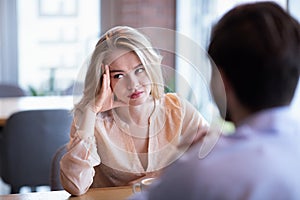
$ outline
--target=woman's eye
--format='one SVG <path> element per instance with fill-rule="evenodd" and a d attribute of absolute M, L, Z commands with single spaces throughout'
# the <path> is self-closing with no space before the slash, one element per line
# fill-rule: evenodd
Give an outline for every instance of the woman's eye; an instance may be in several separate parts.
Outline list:
<path fill-rule="evenodd" d="M 120 79 L 124 77 L 124 75 L 122 74 L 117 74 L 113 75 L 113 78 L 116 79 Z"/>
<path fill-rule="evenodd" d="M 146 70 L 142 67 L 137 69 L 136 69 L 135 73 L 138 74 L 144 72 Z"/>

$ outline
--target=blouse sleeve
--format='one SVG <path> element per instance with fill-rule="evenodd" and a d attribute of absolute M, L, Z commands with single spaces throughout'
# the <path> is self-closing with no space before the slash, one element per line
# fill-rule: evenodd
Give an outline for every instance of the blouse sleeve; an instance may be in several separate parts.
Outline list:
<path fill-rule="evenodd" d="M 209 128 L 209 124 L 205 118 L 203 116 L 191 103 L 184 99 L 180 99 L 182 108 L 183 119 L 183 123 L 181 135 L 180 140 L 180 145 L 178 146 L 184 146 L 188 145 L 189 146 L 199 141 L 204 138 L 205 134 L 206 135 Z"/>
<path fill-rule="evenodd" d="M 61 182 L 65 190 L 74 195 L 79 195 L 83 194 L 88 190 L 92 183 L 95 172 L 94 167 L 100 164 L 100 158 L 97 151 L 96 143 L 94 133 L 95 128 L 96 114 L 90 109 L 86 109 L 85 112 L 76 113 L 71 127 L 70 136 L 70 141 L 67 147 L 67 152 L 62 158 L 60 162 L 60 176 Z"/>

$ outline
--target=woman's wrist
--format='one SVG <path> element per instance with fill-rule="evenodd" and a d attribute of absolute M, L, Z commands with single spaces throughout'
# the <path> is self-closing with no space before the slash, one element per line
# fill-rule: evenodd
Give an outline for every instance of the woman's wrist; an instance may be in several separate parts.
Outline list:
<path fill-rule="evenodd" d="M 101 107 L 95 105 L 94 101 L 93 103 L 89 103 L 87 106 L 87 110 L 88 109 L 95 113 L 96 114 L 100 112 L 101 111 Z"/>

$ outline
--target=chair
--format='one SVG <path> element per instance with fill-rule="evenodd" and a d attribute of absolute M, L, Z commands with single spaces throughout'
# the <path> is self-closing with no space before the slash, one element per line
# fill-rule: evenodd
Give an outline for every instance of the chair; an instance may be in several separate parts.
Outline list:
<path fill-rule="evenodd" d="M 51 177 L 50 184 L 51 191 L 62 190 L 63 190 L 63 188 L 60 181 L 60 161 L 62 157 L 67 151 L 67 144 L 64 145 L 58 148 L 54 155 L 53 159 L 52 157 L 51 170 L 51 172 L 50 179 Z"/>
<path fill-rule="evenodd" d="M 10 116 L 5 125 L 3 131 L 3 139 L 1 147 L 2 159 L 3 159 L 2 168 L 2 178 L 6 183 L 11 185 L 12 190 L 11 193 L 18 193 L 22 186 L 28 186 L 35 189 L 38 186 L 46 185 L 50 186 L 50 179 L 51 161 L 57 149 L 61 146 L 69 141 L 69 132 L 72 118 L 68 110 L 62 109 L 57 109 L 55 110 L 34 110 L 17 112 Z"/>
<path fill-rule="evenodd" d="M 24 90 L 20 87 L 16 85 L 8 84 L 0 84 L 0 97 L 17 97 L 26 96 L 26 94 Z"/>

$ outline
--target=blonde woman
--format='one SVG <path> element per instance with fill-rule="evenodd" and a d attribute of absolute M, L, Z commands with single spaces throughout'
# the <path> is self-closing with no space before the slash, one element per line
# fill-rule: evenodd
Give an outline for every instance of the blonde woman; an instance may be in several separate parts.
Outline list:
<path fill-rule="evenodd" d="M 91 58 L 85 79 L 84 94 L 82 98 L 74 108 L 74 118 L 70 134 L 70 139 L 67 152 L 61 160 L 61 182 L 66 191 L 74 195 L 84 194 L 91 187 L 99 187 L 120 186 L 132 184 L 143 178 L 157 176 L 162 169 L 170 164 L 180 156 L 192 142 L 204 136 L 208 127 L 208 123 L 202 116 L 190 103 L 173 93 L 165 94 L 161 65 L 161 57 L 145 36 L 137 30 L 130 27 L 120 26 L 110 30 L 101 37 L 96 46 Z"/>

